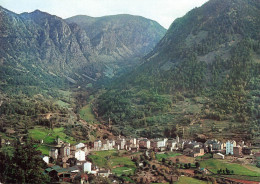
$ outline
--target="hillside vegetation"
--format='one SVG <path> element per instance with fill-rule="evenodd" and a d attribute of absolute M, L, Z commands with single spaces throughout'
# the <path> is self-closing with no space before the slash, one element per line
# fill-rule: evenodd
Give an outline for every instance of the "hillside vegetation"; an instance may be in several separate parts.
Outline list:
<path fill-rule="evenodd" d="M 259 123 L 260 65 L 259 61 L 260 49 L 260 39 L 259 35 L 260 25 L 259 15 L 260 11 L 258 1 L 225 0 L 212 0 L 200 7 L 188 12 L 185 16 L 174 21 L 164 37 L 157 45 L 153 51 L 146 56 L 144 64 L 128 74 L 119 79 L 99 97 L 96 104 L 100 115 L 105 119 L 111 118 L 115 131 L 128 135 L 133 134 L 151 136 L 165 135 L 172 136 L 179 134 L 183 136 L 194 136 L 203 133 L 210 137 L 221 138 L 240 138 L 251 139 L 259 137 Z"/>

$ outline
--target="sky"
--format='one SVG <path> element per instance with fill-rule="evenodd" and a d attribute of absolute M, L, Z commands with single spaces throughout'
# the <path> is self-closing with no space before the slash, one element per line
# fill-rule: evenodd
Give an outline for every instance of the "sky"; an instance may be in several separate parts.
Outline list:
<path fill-rule="evenodd" d="M 51 14 L 56 15 L 62 18 L 66 18 L 71 17 L 77 15 L 86 15 L 94 17 L 98 17 L 107 15 L 126 14 L 139 15 L 156 21 L 167 29 L 175 19 L 184 15 L 193 8 L 198 7 L 209 0 L 0 0 L 0 5 L 5 8 L 16 13 L 31 12 L 37 9 Z"/>

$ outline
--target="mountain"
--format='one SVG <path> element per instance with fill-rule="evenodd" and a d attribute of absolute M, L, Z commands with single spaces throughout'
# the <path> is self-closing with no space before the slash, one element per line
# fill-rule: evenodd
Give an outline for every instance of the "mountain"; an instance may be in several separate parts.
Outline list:
<path fill-rule="evenodd" d="M 41 91 L 36 86 L 46 89 L 56 87 L 60 88 L 69 82 L 75 84 L 79 81 L 94 82 L 107 76 L 111 77 L 122 67 L 127 68 L 128 63 L 118 65 L 119 62 L 125 61 L 129 62 L 131 66 L 138 64 L 137 57 L 141 57 L 150 50 L 162 37 L 165 29 L 155 22 L 144 18 L 128 15 L 105 17 L 105 21 L 111 20 L 107 30 L 102 27 L 95 27 L 95 32 L 100 33 L 101 37 L 96 36 L 93 38 L 93 31 L 82 29 L 77 23 L 70 23 L 56 16 L 37 10 L 33 12 L 29 13 L 16 14 L 0 6 L 0 36 L 1 90 L 7 92 L 29 91 L 23 88 L 30 86 L 30 91 L 34 90 Z M 121 22 L 116 21 L 122 19 L 125 23 L 126 27 L 120 27 Z M 153 32 L 149 36 L 147 32 Z M 142 41 L 137 41 L 133 39 L 139 39 Z M 116 26 L 118 29 L 111 29 Z M 109 51 L 109 47 L 114 48 Z M 135 63 L 130 62 L 135 59 Z M 137 32 L 142 30 L 145 32 Z"/>
<path fill-rule="evenodd" d="M 92 44 L 93 48 L 97 54 L 95 57 L 96 60 L 106 62 L 106 64 L 117 63 L 122 67 L 126 65 L 128 66 L 132 66 L 136 65 L 136 62 L 140 62 L 139 59 L 152 50 L 164 35 L 166 33 L 166 29 L 165 29 L 155 21 L 147 19 L 143 17 L 124 14 L 118 15 L 107 16 L 95 18 L 81 15 L 72 17 L 65 20 L 69 23 L 75 23 L 85 30 Z"/>
<path fill-rule="evenodd" d="M 183 17 L 175 20 L 163 38 L 150 53 L 144 57 L 145 62 L 130 73 L 115 81 L 113 86 L 99 97 L 95 105 L 103 119 L 111 119 L 115 132 L 128 135 L 155 136 L 174 136 L 178 134 L 185 137 L 195 137 L 203 133 L 207 137 L 223 139 L 234 138 L 254 139 L 259 136 L 258 132 L 260 124 L 259 120 L 260 80 L 260 42 L 260 21 L 259 17 L 260 9 L 259 0 L 210 0 L 201 7 L 193 9 Z"/>

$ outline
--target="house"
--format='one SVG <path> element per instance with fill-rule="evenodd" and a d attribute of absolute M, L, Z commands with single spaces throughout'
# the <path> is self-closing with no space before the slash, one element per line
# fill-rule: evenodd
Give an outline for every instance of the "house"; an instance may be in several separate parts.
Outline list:
<path fill-rule="evenodd" d="M 168 140 L 166 144 L 167 144 L 167 146 L 168 150 L 173 151 L 173 150 L 177 150 L 177 141 L 175 140 Z"/>
<path fill-rule="evenodd" d="M 51 148 L 49 152 L 49 156 L 56 160 L 57 160 L 58 156 L 58 149 L 54 148 Z"/>
<path fill-rule="evenodd" d="M 52 181 L 59 181 L 58 172 L 59 169 L 61 169 L 61 167 L 57 165 L 53 165 L 55 166 L 50 167 L 46 169 L 45 168 L 45 173 L 49 175 Z"/>
<path fill-rule="evenodd" d="M 182 140 L 178 142 L 177 140 L 177 150 L 184 150 L 185 149 L 184 146 L 186 142 L 185 140 Z"/>
<path fill-rule="evenodd" d="M 218 151 L 223 150 L 224 148 L 224 144 L 221 142 L 215 139 L 213 140 L 208 140 L 204 143 L 204 147 L 207 152 Z"/>
<path fill-rule="evenodd" d="M 226 143 L 226 155 L 231 154 L 229 155 L 233 155 L 234 154 L 233 149 L 235 146 L 236 148 L 236 141 L 232 141 L 228 140 Z"/>
<path fill-rule="evenodd" d="M 75 145 L 76 149 L 81 149 L 85 148 L 85 144 L 83 143 L 79 143 Z"/>
<path fill-rule="evenodd" d="M 101 150 L 102 145 L 102 141 L 100 140 L 96 140 L 94 143 L 94 150 L 97 150 L 95 151 L 100 150 Z"/>
<path fill-rule="evenodd" d="M 193 149 L 193 153 L 191 155 L 192 157 L 203 156 L 204 154 L 204 148 L 201 148 L 197 147 Z"/>
<path fill-rule="evenodd" d="M 87 183 L 88 179 L 88 175 L 84 173 L 78 173 L 74 178 L 74 183 L 78 183 L 83 184 Z"/>
<path fill-rule="evenodd" d="M 214 155 L 213 153 L 213 158 L 218 159 L 224 159 L 225 157 L 223 154 L 219 153 L 215 153 Z"/>
<path fill-rule="evenodd" d="M 118 150 L 122 150 L 125 149 L 126 144 L 126 140 L 123 138 L 121 138 L 115 141 L 115 145 L 114 148 Z"/>
<path fill-rule="evenodd" d="M 252 149 L 247 147 L 243 147 L 242 149 L 242 153 L 245 155 L 251 155 L 252 151 L 251 152 Z"/>
<path fill-rule="evenodd" d="M 105 150 L 103 151 L 108 150 L 109 142 L 108 140 L 102 140 L 101 143 L 102 141 L 102 145 L 101 150 Z"/>
<path fill-rule="evenodd" d="M 242 152 L 242 147 L 238 146 L 236 147 L 234 147 L 233 150 L 234 156 L 239 157 L 241 157 L 243 155 Z"/>
<path fill-rule="evenodd" d="M 166 144 L 168 139 L 166 138 L 162 139 L 156 139 L 152 140 L 151 145 L 151 147 L 156 148 L 160 148 L 168 146 Z"/>
<path fill-rule="evenodd" d="M 75 153 L 75 158 L 80 161 L 85 161 L 85 156 L 86 156 L 84 151 L 81 150 L 77 150 Z"/>
<path fill-rule="evenodd" d="M 150 140 L 145 138 L 146 139 L 143 139 L 139 140 L 139 148 L 141 148 L 150 149 L 151 145 L 151 144 Z"/>
<path fill-rule="evenodd" d="M 87 163 L 86 161 L 83 165 L 83 171 L 89 173 L 91 173 L 92 169 L 91 170 L 92 166 L 92 163 L 87 161 Z"/>
<path fill-rule="evenodd" d="M 214 142 L 212 145 L 212 150 L 223 150 L 224 148 L 223 142 L 222 144 L 219 140 L 218 142 Z"/>
<path fill-rule="evenodd" d="M 70 152 L 70 143 L 66 143 L 62 144 L 62 146 L 60 148 L 60 156 L 61 158 L 68 157 L 69 157 L 71 153 Z"/>
<path fill-rule="evenodd" d="M 193 150 L 189 148 L 187 148 L 183 150 L 183 154 L 187 156 L 190 156 L 193 152 Z"/>
<path fill-rule="evenodd" d="M 115 141 L 113 140 L 109 140 L 107 141 L 108 149 L 109 150 L 110 150 L 114 149 L 115 143 Z"/>
<path fill-rule="evenodd" d="M 49 161 L 50 157 L 48 156 L 41 156 L 42 160 L 47 164 L 49 164 Z"/>
<path fill-rule="evenodd" d="M 110 170 L 100 170 L 102 171 L 98 171 L 97 175 L 100 176 L 105 177 L 109 177 L 110 173 L 111 174 Z"/>

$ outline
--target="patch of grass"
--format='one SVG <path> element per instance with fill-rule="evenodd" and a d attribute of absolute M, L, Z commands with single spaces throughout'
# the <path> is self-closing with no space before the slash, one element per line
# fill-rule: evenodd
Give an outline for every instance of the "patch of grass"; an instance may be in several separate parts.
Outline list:
<path fill-rule="evenodd" d="M 112 150 L 108 151 L 100 151 L 92 152 L 92 155 L 87 156 L 98 166 L 101 167 L 106 167 L 108 164 L 108 159 L 109 161 L 112 156 L 113 155 L 118 152 L 114 151 L 116 150 Z"/>
<path fill-rule="evenodd" d="M 184 176 L 181 176 L 179 181 L 175 183 L 178 184 L 207 184 L 207 182 L 193 178 Z"/>
<path fill-rule="evenodd" d="M 40 151 L 41 151 L 43 155 L 49 155 L 49 153 L 50 147 L 46 145 L 38 145 L 40 146 L 36 149 Z"/>
<path fill-rule="evenodd" d="M 135 168 L 129 167 L 118 167 L 114 169 L 112 169 L 112 173 L 117 174 L 115 175 L 120 175 L 121 176 L 123 174 L 127 174 L 125 175 L 132 174 L 130 175 L 134 174 Z"/>
<path fill-rule="evenodd" d="M 177 156 L 182 155 L 180 153 L 176 153 L 172 152 L 170 153 L 160 154 L 156 154 L 156 158 L 158 161 L 162 161 L 163 158 L 165 158 L 165 159 Z"/>
<path fill-rule="evenodd" d="M 88 158 L 90 158 L 93 163 L 102 168 L 106 167 L 108 162 L 107 159 L 104 158 L 96 155 L 89 155 Z"/>
<path fill-rule="evenodd" d="M 60 106 L 61 107 L 67 108 L 71 105 L 61 100 L 59 100 L 54 103 L 55 104 L 56 104 Z"/>
<path fill-rule="evenodd" d="M 122 165 L 129 167 L 135 167 L 135 165 L 133 161 L 130 161 L 132 160 L 128 157 L 115 157 L 110 159 L 111 163 L 112 166 L 121 165 Z"/>
<path fill-rule="evenodd" d="M 92 155 L 87 156 L 92 160 L 93 164 L 94 162 L 97 166 L 102 167 L 113 167 L 121 165 L 123 167 L 119 167 L 112 169 L 112 172 L 118 175 L 127 174 L 133 174 L 135 170 L 135 165 L 133 161 L 128 157 L 125 157 L 121 155 L 126 151 L 121 151 L 119 155 L 116 150 L 111 150 L 109 151 L 100 151 L 92 152 Z"/>
<path fill-rule="evenodd" d="M 206 155 L 196 157 L 196 160 L 208 159 L 212 158 L 212 154 L 208 153 L 209 154 L 204 154 Z"/>
<path fill-rule="evenodd" d="M 48 144 L 53 144 L 55 143 L 55 139 L 58 137 L 62 140 L 66 142 L 68 142 L 72 144 L 76 143 L 76 142 L 72 137 L 68 136 L 64 133 L 64 127 L 56 128 L 55 128 L 52 130 L 46 128 L 46 127 L 37 126 L 33 129 L 30 129 L 29 132 L 29 136 L 34 139 L 37 140 L 43 140 L 43 143 Z"/>
<path fill-rule="evenodd" d="M 239 175 L 254 176 L 259 176 L 260 178 L 260 173 L 258 173 L 254 171 L 252 171 L 239 164 L 233 163 L 227 163 L 221 160 L 213 159 L 209 159 L 200 162 L 200 167 L 204 168 L 208 168 L 208 169 L 216 174 L 218 169 L 224 169 L 228 168 L 229 170 L 233 170 L 235 175 Z"/>
<path fill-rule="evenodd" d="M 132 179 L 126 176 L 121 176 L 121 178 L 125 181 L 129 181 L 131 183 L 135 183 Z"/>
<path fill-rule="evenodd" d="M 80 117 L 84 120 L 88 122 L 97 122 L 97 121 L 94 115 L 90 106 L 91 105 L 87 105 L 83 107 L 80 111 Z"/>

